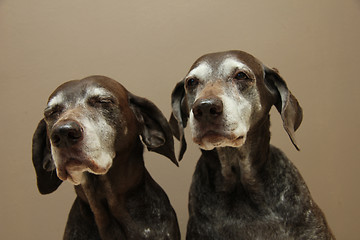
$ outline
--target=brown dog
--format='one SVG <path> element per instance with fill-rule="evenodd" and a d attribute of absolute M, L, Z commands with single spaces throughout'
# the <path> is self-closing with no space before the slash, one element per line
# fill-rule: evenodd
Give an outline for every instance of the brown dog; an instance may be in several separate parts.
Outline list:
<path fill-rule="evenodd" d="M 241 51 L 229 51 L 210 54 L 200 57 L 192 66 L 185 78 L 177 84 L 172 94 L 173 113 L 170 120 L 175 136 L 179 138 L 182 144 L 180 155 L 180 160 L 186 148 L 184 133 L 188 118 L 193 141 L 201 147 L 202 154 L 195 171 L 189 195 L 189 220 L 187 230 L 187 239 L 202 240 L 219 239 L 264 239 L 268 240 L 291 239 L 333 239 L 332 235 L 323 214 L 312 199 L 307 187 L 297 169 L 280 150 L 270 145 L 269 118 L 269 110 L 274 104 L 281 115 L 284 127 L 297 149 L 294 133 L 302 121 L 302 111 L 296 99 L 288 89 L 286 84 L 277 71 L 268 68 L 251 55 Z"/>
<path fill-rule="evenodd" d="M 169 239 L 180 240 L 180 235 L 176 216 L 167 196 L 160 186 L 153 180 L 145 168 L 143 158 L 143 143 L 152 151 L 159 153 L 167 157 L 177 165 L 174 153 L 173 139 L 169 125 L 159 109 L 149 100 L 135 96 L 129 92 L 118 82 L 103 76 L 93 76 L 81 80 L 66 82 L 55 90 L 51 95 L 44 113 L 44 119 L 40 121 L 33 138 L 33 163 L 36 171 L 38 188 L 43 195 L 55 191 L 62 181 L 68 180 L 74 184 L 77 196 L 69 215 L 63 239 Z"/>

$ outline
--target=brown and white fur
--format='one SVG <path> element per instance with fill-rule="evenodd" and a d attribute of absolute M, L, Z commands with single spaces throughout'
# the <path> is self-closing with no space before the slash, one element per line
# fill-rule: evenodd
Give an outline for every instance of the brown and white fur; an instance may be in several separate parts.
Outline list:
<path fill-rule="evenodd" d="M 302 120 L 302 110 L 296 99 L 288 89 L 286 84 L 276 70 L 268 68 L 250 54 L 240 51 L 229 51 L 204 55 L 195 62 L 184 79 L 178 83 L 172 94 L 172 114 L 170 121 L 174 134 L 181 142 L 180 160 L 187 148 L 184 136 L 184 129 L 189 121 L 193 141 L 201 148 L 202 154 L 195 170 L 189 195 L 189 219 L 187 229 L 187 240 L 220 239 L 334 239 L 323 214 L 313 200 L 304 181 L 296 168 L 280 150 L 270 144 L 270 128 L 269 111 L 274 104 L 281 115 L 284 127 L 294 145 L 298 149 L 293 133 L 299 126 Z"/>
<path fill-rule="evenodd" d="M 170 128 L 166 119 L 158 108 L 150 101 L 132 94 L 116 81 L 103 76 L 93 76 L 82 79 L 66 82 L 57 88 L 50 96 L 44 114 L 44 119 L 40 121 L 33 137 L 33 163 L 36 171 L 38 188 L 43 195 L 55 191 L 62 182 L 66 180 L 74 184 L 77 196 L 69 214 L 63 239 L 135 239 L 154 239 L 179 240 L 180 236 L 177 218 L 166 194 L 162 189 L 152 178 L 144 166 L 143 155 L 143 143 L 150 150 L 164 155 L 177 165 L 174 153 L 173 139 Z"/>

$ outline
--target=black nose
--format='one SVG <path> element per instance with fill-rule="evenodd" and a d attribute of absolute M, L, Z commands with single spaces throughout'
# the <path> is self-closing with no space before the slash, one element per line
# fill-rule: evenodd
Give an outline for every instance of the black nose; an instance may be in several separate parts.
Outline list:
<path fill-rule="evenodd" d="M 223 104 L 221 100 L 217 98 L 206 98 L 204 99 L 199 99 L 194 103 L 193 108 L 193 113 L 195 118 L 199 121 L 209 121 L 214 120 L 223 114 Z"/>
<path fill-rule="evenodd" d="M 68 147 L 73 145 L 77 143 L 82 140 L 83 136 L 83 131 L 81 127 L 77 122 L 73 121 L 67 121 L 67 122 L 57 125 L 53 128 L 52 132 L 50 137 L 51 137 L 52 144 L 53 144 L 57 147 Z"/>

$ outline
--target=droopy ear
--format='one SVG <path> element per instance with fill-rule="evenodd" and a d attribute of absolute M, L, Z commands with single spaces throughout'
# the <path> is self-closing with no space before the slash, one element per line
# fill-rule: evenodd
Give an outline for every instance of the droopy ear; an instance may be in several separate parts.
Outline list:
<path fill-rule="evenodd" d="M 132 94 L 128 92 L 129 98 L 130 106 L 134 113 L 137 119 L 140 124 L 141 129 L 140 134 L 141 134 L 143 143 L 146 145 L 149 151 L 153 151 L 163 155 L 170 159 L 174 164 L 178 166 L 174 151 L 174 143 L 173 136 L 169 124 L 167 120 L 160 110 L 150 101 L 144 98 L 139 97 Z"/>
<path fill-rule="evenodd" d="M 178 83 L 177 84 L 173 91 L 171 96 L 172 112 L 169 122 L 174 135 L 180 142 L 181 146 L 180 145 L 179 161 L 182 159 L 185 152 L 187 146 L 184 134 L 184 128 L 186 127 L 189 114 L 188 105 L 187 107 L 184 85 L 184 80 L 183 80 Z"/>
<path fill-rule="evenodd" d="M 270 69 L 265 66 L 265 81 L 266 85 L 272 94 L 276 96 L 276 101 L 274 104 L 281 115 L 283 122 L 283 126 L 290 138 L 293 144 L 298 151 L 299 148 L 296 142 L 294 133 L 300 125 L 302 121 L 303 114 L 302 109 L 299 104 L 297 100 L 288 89 L 285 82 L 278 73 L 277 69 Z"/>
<path fill-rule="evenodd" d="M 39 123 L 35 132 L 33 136 L 32 149 L 32 157 L 33 165 L 35 169 L 37 177 L 37 183 L 38 189 L 41 194 L 47 194 L 52 192 L 56 190 L 62 182 L 57 176 L 55 166 L 51 154 L 50 144 L 49 140 L 47 136 L 46 124 L 43 118 Z"/>

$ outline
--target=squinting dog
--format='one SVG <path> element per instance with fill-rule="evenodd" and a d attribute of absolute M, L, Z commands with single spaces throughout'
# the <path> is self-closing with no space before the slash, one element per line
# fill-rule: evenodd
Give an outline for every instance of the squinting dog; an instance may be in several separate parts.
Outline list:
<path fill-rule="evenodd" d="M 167 196 L 160 186 L 154 181 L 144 166 L 143 155 L 143 142 L 149 150 L 164 155 L 177 165 L 170 126 L 160 110 L 149 100 L 136 96 L 127 91 L 121 84 L 109 78 L 102 76 L 92 76 L 81 80 L 69 81 L 58 87 L 50 96 L 44 114 L 44 119 L 40 121 L 33 137 L 33 163 L 36 171 L 38 188 L 43 195 L 55 191 L 62 182 L 67 180 L 74 184 L 77 196 L 69 215 L 63 239 L 135 239 L 164 239 L 179 240 L 180 236 L 177 218 Z"/>
<path fill-rule="evenodd" d="M 187 239 L 205 240 L 216 239 L 334 239 L 321 210 L 313 200 L 303 179 L 296 168 L 280 150 L 270 144 L 269 117 L 270 108 L 274 105 L 281 115 L 284 127 L 294 145 L 298 149 L 293 133 L 299 126 L 302 120 L 302 110 L 296 99 L 288 89 L 286 84 L 276 70 L 268 68 L 251 55 L 241 51 L 229 51 L 204 55 L 195 62 L 184 79 L 178 83 L 172 94 L 172 106 L 173 110 L 170 121 L 174 134 L 181 142 L 180 160 L 187 148 L 184 136 L 184 129 L 189 121 L 193 141 L 201 148 L 202 154 L 195 170 L 189 195 L 189 219 L 187 229 Z"/>

